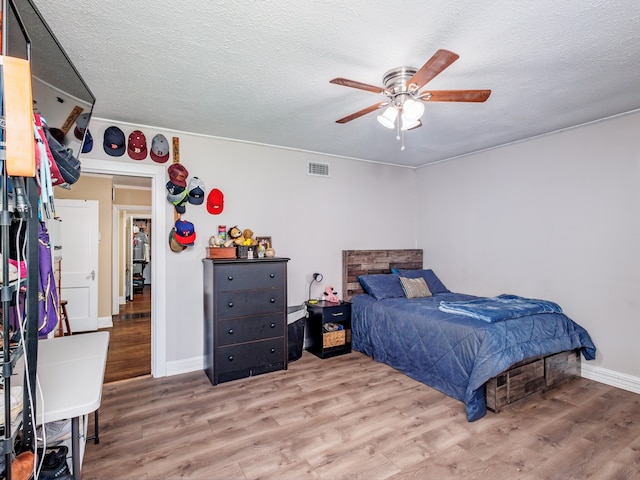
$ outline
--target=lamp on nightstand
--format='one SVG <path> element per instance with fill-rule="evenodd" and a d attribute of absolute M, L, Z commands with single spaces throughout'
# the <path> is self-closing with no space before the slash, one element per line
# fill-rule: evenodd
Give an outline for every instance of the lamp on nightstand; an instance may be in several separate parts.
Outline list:
<path fill-rule="evenodd" d="M 323 275 L 320 273 L 314 273 L 311 281 L 309 285 L 308 300 L 311 304 L 312 303 L 311 296 L 311 287 L 314 282 L 321 282 L 323 279 Z"/>

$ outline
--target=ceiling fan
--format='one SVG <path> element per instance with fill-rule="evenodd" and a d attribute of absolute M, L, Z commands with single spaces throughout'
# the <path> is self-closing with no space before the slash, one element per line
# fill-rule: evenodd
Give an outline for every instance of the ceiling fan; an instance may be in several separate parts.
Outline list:
<path fill-rule="evenodd" d="M 378 116 L 378 121 L 387 128 L 397 128 L 398 132 L 397 138 L 400 138 L 400 131 L 404 132 L 422 126 L 421 118 L 424 111 L 424 102 L 430 101 L 447 102 L 485 102 L 491 94 L 491 90 L 421 90 L 424 85 L 434 78 L 459 58 L 458 54 L 441 48 L 419 69 L 404 66 L 395 68 L 385 73 L 383 77 L 384 88 L 340 77 L 332 79 L 330 83 L 368 91 L 385 95 L 387 99 L 337 120 L 336 123 L 344 124 L 388 105 L 384 113 Z M 396 122 L 399 117 L 400 121 Z"/>

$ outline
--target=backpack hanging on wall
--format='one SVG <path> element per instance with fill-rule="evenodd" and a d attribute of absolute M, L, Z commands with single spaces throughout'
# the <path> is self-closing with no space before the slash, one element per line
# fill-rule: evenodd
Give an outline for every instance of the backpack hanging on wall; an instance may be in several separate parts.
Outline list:
<path fill-rule="evenodd" d="M 40 115 L 34 112 L 34 118 L 36 149 L 36 163 L 38 168 L 41 169 L 46 165 L 48 169 L 52 185 L 61 185 L 66 183 L 60 172 L 50 149 L 45 131 L 45 124 Z"/>
<path fill-rule="evenodd" d="M 45 124 L 44 130 L 50 151 L 63 179 L 69 184 L 73 184 L 77 182 L 80 176 L 81 170 L 81 164 L 79 160 L 74 157 L 72 150 L 61 145 L 52 135 L 49 129 Z"/>

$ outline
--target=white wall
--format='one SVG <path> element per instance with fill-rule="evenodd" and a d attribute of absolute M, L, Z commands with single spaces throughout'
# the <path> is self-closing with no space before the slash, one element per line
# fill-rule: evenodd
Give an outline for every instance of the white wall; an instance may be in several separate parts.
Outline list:
<path fill-rule="evenodd" d="M 558 301 L 569 316 L 589 331 L 598 349 L 596 362 L 584 362 L 605 370 L 640 379 L 640 294 L 640 112 L 425 167 L 417 172 L 419 198 L 418 247 L 425 250 L 425 263 L 433 268 L 451 290 L 489 296 L 510 293 Z"/>
<path fill-rule="evenodd" d="M 197 176 L 204 180 L 208 192 L 213 188 L 219 188 L 225 195 L 224 212 L 219 215 L 210 215 L 204 205 L 188 205 L 183 218 L 195 224 L 197 236 L 196 245 L 180 253 L 171 252 L 167 244 L 153 253 L 166 255 L 166 359 L 170 365 L 168 372 L 180 370 L 179 363 L 199 364 L 203 352 L 202 261 L 210 235 L 216 234 L 219 224 L 252 229 L 257 236 L 271 236 L 277 256 L 288 257 L 288 305 L 296 305 L 305 301 L 312 272 L 322 272 L 325 279 L 321 285 L 314 285 L 313 295 L 318 296 L 324 287 L 331 285 L 341 292 L 341 251 L 345 249 L 368 248 L 415 248 L 414 224 L 416 213 L 412 202 L 407 201 L 415 181 L 415 171 L 411 169 L 374 164 L 271 147 L 166 131 L 141 126 L 117 124 L 126 135 L 138 128 L 144 132 L 149 145 L 155 133 L 163 133 L 171 143 L 171 136 L 179 137 L 181 163 L 187 167 L 191 176 Z M 94 139 L 93 151 L 84 156 L 87 164 L 105 160 L 130 164 L 159 165 L 148 158 L 142 161 L 131 160 L 127 155 L 115 158 L 105 154 L 102 147 L 103 131 L 112 124 L 93 118 L 90 129 Z M 307 176 L 307 161 L 330 163 L 332 175 L 328 178 Z M 164 201 L 167 215 L 167 232 L 173 221 L 173 206 Z M 410 226 L 411 234 L 400 236 L 395 234 L 399 225 Z"/>

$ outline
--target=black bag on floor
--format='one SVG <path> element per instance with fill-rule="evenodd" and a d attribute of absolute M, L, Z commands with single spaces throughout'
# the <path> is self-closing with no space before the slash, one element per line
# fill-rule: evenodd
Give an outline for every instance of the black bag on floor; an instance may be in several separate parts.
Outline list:
<path fill-rule="evenodd" d="M 60 446 L 52 447 L 46 449 L 39 477 L 40 480 L 61 480 L 70 474 L 70 470 L 67 461 L 68 447 L 63 445 Z"/>

